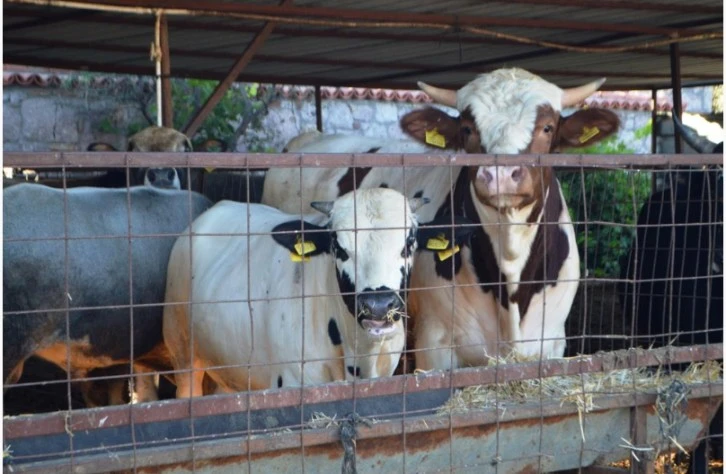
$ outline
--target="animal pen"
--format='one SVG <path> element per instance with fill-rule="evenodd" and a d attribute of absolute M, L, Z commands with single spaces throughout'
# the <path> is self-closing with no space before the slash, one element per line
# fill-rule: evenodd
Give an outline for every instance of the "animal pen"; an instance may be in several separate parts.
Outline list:
<path fill-rule="evenodd" d="M 567 357 L 550 359 L 492 358 L 488 366 L 426 371 L 410 369 L 415 350 L 406 347 L 396 376 L 259 390 L 93 408 L 79 406 L 79 382 L 130 381 L 129 370 L 119 375 L 77 379 L 65 373 L 52 380 L 22 379 L 7 389 L 3 427 L 5 472 L 321 472 L 545 472 L 573 470 L 584 472 L 652 472 L 665 454 L 689 453 L 705 440 L 717 448 L 723 444 L 720 434 L 711 436 L 707 430 L 722 402 L 723 227 L 722 154 L 626 155 L 542 154 L 507 155 L 448 153 L 414 154 L 236 153 L 16 152 L 3 154 L 5 167 L 66 172 L 102 168 L 128 170 L 139 167 L 164 166 L 221 175 L 230 170 L 243 177 L 236 200 L 252 201 L 261 169 L 351 168 L 354 175 L 372 167 L 411 170 L 430 167 L 451 168 L 451 185 L 455 183 L 454 166 L 488 166 L 554 167 L 567 193 L 583 269 L 566 329 Z M 241 30 L 255 35 L 249 48 L 226 78 L 215 66 L 200 72 L 194 51 L 181 51 L 179 73 L 195 77 L 292 82 L 299 72 L 303 83 L 412 87 L 412 74 L 420 69 L 433 76 L 453 70 L 444 81 L 461 84 L 474 67 L 487 69 L 499 59 L 458 66 L 456 62 L 398 65 L 405 70 L 360 80 L 331 66 L 397 69 L 394 64 L 341 58 L 299 58 L 289 73 L 262 68 L 252 60 L 276 22 L 298 19 L 301 36 L 327 42 L 332 35 L 342 41 L 403 41 L 406 34 L 355 29 L 353 20 L 370 22 L 404 21 L 418 29 L 410 41 L 438 41 L 437 36 L 419 31 L 448 25 L 456 37 L 442 36 L 453 52 L 463 44 L 481 44 L 479 27 L 564 29 L 577 31 L 578 48 L 595 47 L 646 36 L 670 38 L 652 53 L 671 62 L 669 74 L 654 73 L 651 64 L 637 65 L 644 46 L 634 49 L 635 59 L 612 50 L 612 66 L 622 61 L 629 70 L 614 71 L 614 87 L 674 88 L 674 114 L 680 114 L 680 56 L 687 58 L 686 77 L 702 83 L 723 82 L 710 63 L 723 61 L 711 51 L 697 52 L 668 34 L 705 35 L 699 28 L 722 22 L 714 1 L 692 6 L 686 2 L 599 2 L 599 6 L 581 0 L 511 1 L 517 14 L 483 18 L 461 11 L 455 15 L 412 13 L 400 18 L 371 1 L 370 11 L 349 13 L 322 2 L 299 2 L 301 6 L 215 4 L 214 19 L 227 12 L 233 18 L 204 22 L 205 11 L 179 21 L 189 30 L 231 30 L 239 20 Z M 123 9 L 138 7 L 134 1 L 84 2 L 50 2 L 64 13 L 51 18 L 29 7 L 30 1 L 6 2 L 6 14 L 30 25 L 109 22 L 146 32 L 149 21 Z M 21 46 L 20 35 L 10 38 L 5 63 L 77 68 L 87 65 L 70 54 L 47 57 L 42 49 L 56 43 L 63 53 L 85 47 L 69 40 L 29 37 Z M 623 247 L 619 278 L 588 273 L 590 259 L 602 259 L 603 239 L 615 229 L 624 238 L 611 245 Z M 91 62 L 92 70 L 132 73 L 148 72 L 147 68 L 121 58 L 139 53 L 133 44 L 108 47 L 120 62 Z M 627 202 L 603 201 L 593 192 L 592 175 L 625 181 Z M 578 16 L 590 8 L 598 9 L 593 21 L 528 17 L 554 5 Z M 654 16 L 649 27 L 618 22 L 620 8 Z M 660 172 L 670 186 L 654 194 L 634 191 Z M 136 235 L 129 226 L 126 234 L 89 236 L 85 240 L 162 238 L 170 236 Z M 199 7 L 181 0 L 154 5 L 180 15 Z M 575 75 L 563 60 L 549 75 L 569 81 Z M 32 403 L 44 393 L 55 393 L 55 411 Z M 627 222 L 611 217 L 606 211 L 615 204 L 626 206 Z M 333 68 L 330 75 L 311 76 L 300 71 L 304 66 Z M 505 56 L 511 63 L 539 58 L 531 51 Z M 67 321 L 76 310 L 70 294 L 65 307 L 55 308 Z M 544 35 L 530 48 L 557 49 Z M 513 39 L 503 34 L 487 40 L 496 48 Z M 287 41 L 299 40 L 294 27 L 281 26 Z M 104 10 L 114 7 L 125 13 L 110 21 Z M 21 394 L 10 416 L 7 402 L 12 393 Z M 653 268 L 665 266 L 665 277 L 643 267 L 646 259 Z M 64 176 L 53 185 L 66 189 L 75 184 Z M 185 131 L 191 134 L 203 118 L 202 112 Z M 5 321 L 28 313 L 4 311 Z M 221 52 L 209 60 L 224 62 L 231 55 Z M 274 54 L 262 55 L 262 64 L 276 62 Z M 65 235 L 56 239 L 66 243 L 83 240 Z M 179 372 L 160 371 L 161 382 Z M 261 40 L 255 24 L 266 21 Z M 162 60 L 160 78 L 170 77 Z M 644 314 L 639 305 L 647 299 L 650 309 Z M 332 26 L 351 32 L 347 40 Z M 239 74 L 246 65 L 261 69 Z M 569 51 L 567 62 L 583 53 Z M 127 275 L 135 279 L 130 257 Z M 325 24 L 331 21 L 351 20 L 350 24 Z M 587 37 L 594 30 L 610 36 Z M 441 230 L 454 233 L 453 221 Z M 47 35 L 63 35 L 61 27 Z"/>

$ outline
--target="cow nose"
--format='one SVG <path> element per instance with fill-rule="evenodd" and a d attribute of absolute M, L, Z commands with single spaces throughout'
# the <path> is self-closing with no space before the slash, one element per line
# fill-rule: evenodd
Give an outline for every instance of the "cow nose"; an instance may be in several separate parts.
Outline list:
<path fill-rule="evenodd" d="M 516 183 L 518 183 L 522 180 L 523 176 L 523 171 L 522 167 L 516 167 L 512 170 L 511 175 L 511 179 Z"/>
<path fill-rule="evenodd" d="M 488 168 L 480 167 L 478 171 L 477 176 L 479 179 L 483 180 L 485 184 L 488 184 L 492 182 L 493 178 L 493 174 L 487 169 Z"/>
<path fill-rule="evenodd" d="M 358 303 L 359 311 L 365 317 L 372 319 L 385 319 L 390 312 L 401 309 L 402 303 L 396 292 L 390 291 L 386 292 L 379 292 L 363 293 L 358 296 Z M 394 314 L 392 319 L 398 320 L 401 315 Z"/>

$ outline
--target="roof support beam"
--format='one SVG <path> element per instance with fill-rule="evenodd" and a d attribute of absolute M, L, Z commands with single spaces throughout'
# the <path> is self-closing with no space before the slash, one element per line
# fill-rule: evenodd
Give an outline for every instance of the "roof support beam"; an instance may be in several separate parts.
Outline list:
<path fill-rule="evenodd" d="M 169 45 L 167 16 L 162 13 L 160 23 L 160 38 L 161 60 L 161 71 L 162 75 L 161 80 L 162 106 L 162 124 L 166 127 L 173 128 L 172 92 L 171 87 L 171 71 Z"/>
<path fill-rule="evenodd" d="M 274 22 L 267 22 L 248 46 L 242 55 L 215 89 L 205 103 L 197 113 L 184 128 L 183 133 L 190 137 L 195 134 L 203 122 L 212 110 L 219 102 L 230 87 L 242 71 L 249 63 L 257 52 L 263 45 L 276 25 Z M 286 6 L 292 3 L 292 0 L 282 0 L 280 6 Z"/>
<path fill-rule="evenodd" d="M 682 86 L 681 81 L 681 74 L 680 61 L 679 46 L 676 42 L 670 45 L 671 58 L 670 63 L 671 69 L 671 80 L 673 104 L 673 108 L 672 113 L 677 116 L 679 120 L 682 119 L 682 111 L 681 90 Z M 681 135 L 678 128 L 674 126 L 675 153 L 679 155 L 682 151 L 682 146 Z"/>
<path fill-rule="evenodd" d="M 527 18 L 493 17 L 402 12 L 396 11 L 346 9 L 323 7 L 299 7 L 284 3 L 277 6 L 248 4 L 248 3 L 210 1 L 202 2 L 195 0 L 151 0 L 144 3 L 144 7 L 171 10 L 185 10 L 196 14 L 235 15 L 240 18 L 253 15 L 275 17 L 293 24 L 304 24 L 307 19 L 319 19 L 333 21 L 348 21 L 393 22 L 412 23 L 420 27 L 429 27 L 496 26 L 543 29 L 560 29 L 582 31 L 597 31 L 662 36 L 697 34 L 701 32 L 629 23 L 603 23 L 576 21 Z M 77 3 L 88 4 L 90 8 L 101 6 L 133 10 L 138 8 L 138 0 L 76 0 Z M 53 0 L 48 0 L 49 5 L 53 7 Z"/>
<path fill-rule="evenodd" d="M 372 61 L 352 59 L 328 59 L 316 56 L 312 57 L 307 56 L 303 57 L 275 55 L 265 55 L 257 54 L 254 60 L 262 62 L 319 65 L 323 66 L 357 68 L 378 68 L 382 70 L 407 70 L 422 71 L 430 66 L 421 63 L 376 61 Z M 5 37 L 4 44 L 18 44 L 26 46 L 38 46 L 42 48 L 57 47 L 80 50 L 117 52 L 141 55 L 146 53 L 145 48 L 136 46 L 63 42 L 39 39 L 9 38 Z M 586 76 L 599 77 L 606 76 L 612 78 L 620 77 L 627 78 L 662 79 L 667 82 L 671 77 L 668 72 L 659 72 L 637 73 L 625 71 L 571 70 L 528 68 L 530 72 L 540 75 L 552 75 L 568 77 L 581 77 Z M 175 57 L 231 59 L 236 57 L 230 53 L 175 49 Z M 722 74 L 686 74 L 681 77 L 692 79 L 719 79 Z M 452 68 L 460 71 L 477 73 L 482 71 L 481 67 L 472 66 L 463 68 L 453 65 Z M 336 85 L 333 81 L 326 85 Z M 168 75 L 168 71 L 162 74 Z"/>
<path fill-rule="evenodd" d="M 378 82 L 413 77 L 421 80 L 425 75 L 458 70 L 462 70 L 466 68 L 473 67 L 479 68 L 480 70 L 484 67 L 490 67 L 502 64 L 511 64 L 517 61 L 528 59 L 538 58 L 562 53 L 562 51 L 548 48 L 544 48 L 524 53 L 511 55 L 479 61 L 471 61 L 454 65 L 430 67 L 417 71 L 384 75 L 367 78 L 373 82 Z M 609 42 L 630 38 L 634 34 L 623 33 L 605 35 L 595 39 L 576 43 L 577 46 L 597 46 L 605 44 Z M 675 28 L 681 27 L 686 28 L 695 27 L 699 26 L 703 23 L 712 24 L 712 20 L 708 20 L 670 25 Z"/>
<path fill-rule="evenodd" d="M 147 66 L 121 65 L 117 63 L 90 63 L 86 61 L 58 60 L 45 57 L 35 57 L 26 55 L 16 56 L 6 53 L 4 60 L 5 65 L 22 64 L 28 66 L 73 70 L 91 70 L 95 72 L 122 73 L 148 76 L 149 71 Z M 416 90 L 418 85 L 413 81 L 398 81 L 374 82 L 359 80 L 352 80 L 335 82 L 323 77 L 307 75 L 296 78 L 296 84 L 313 86 L 318 85 Z M 600 90 L 650 90 L 654 87 L 660 89 L 667 89 L 671 87 L 669 78 L 657 83 L 643 81 L 642 83 L 629 83 L 625 86 L 619 86 L 613 81 L 606 82 Z M 290 82 L 290 77 L 284 76 L 249 74 L 244 74 L 237 79 L 246 82 L 279 83 L 285 84 Z M 204 70 L 191 70 L 175 68 L 175 77 L 193 78 L 215 80 L 220 80 L 220 74 Z M 723 78 L 720 74 L 717 79 L 703 79 L 693 80 L 683 84 L 683 87 L 709 86 L 723 84 Z M 449 82 L 437 82 L 437 86 L 452 89 L 460 88 L 462 84 Z"/>

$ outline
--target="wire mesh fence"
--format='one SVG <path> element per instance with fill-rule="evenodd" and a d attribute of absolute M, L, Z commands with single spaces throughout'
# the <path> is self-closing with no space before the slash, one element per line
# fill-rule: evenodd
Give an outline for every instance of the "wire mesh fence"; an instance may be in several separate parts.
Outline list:
<path fill-rule="evenodd" d="M 651 467 L 660 453 L 688 452 L 703 440 L 710 442 L 698 455 L 709 461 L 722 455 L 721 429 L 706 430 L 722 400 L 723 252 L 723 189 L 720 157 L 713 155 L 592 156 L 582 155 L 403 155 L 100 153 L 5 154 L 5 166 L 62 171 L 48 183 L 61 189 L 4 182 L 4 272 L 5 468 L 17 471 L 71 471 L 270 472 L 543 472 L 609 465 L 625 459 L 640 470 Z M 186 192 L 143 188 L 73 189 L 77 182 L 65 171 L 104 167 L 123 173 L 128 186 L 137 167 L 177 167 Z M 484 166 L 519 168 L 531 187 L 504 196 L 483 194 L 468 179 Z M 296 198 L 290 203 L 269 202 L 271 185 Z M 285 212 L 255 204 L 261 200 L 297 211 Z M 655 169 L 665 184 L 653 190 Z"/>

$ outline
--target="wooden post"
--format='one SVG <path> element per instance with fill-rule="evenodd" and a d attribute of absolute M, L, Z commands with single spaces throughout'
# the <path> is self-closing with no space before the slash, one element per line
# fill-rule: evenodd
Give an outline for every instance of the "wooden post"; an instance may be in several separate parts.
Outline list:
<path fill-rule="evenodd" d="M 681 84 L 680 51 L 678 43 L 671 43 L 670 48 L 671 82 L 673 101 L 673 108 L 672 113 L 677 116 L 680 121 L 682 117 Z M 682 147 L 681 136 L 678 129 L 674 125 L 675 154 L 676 152 L 678 154 L 682 152 Z"/>
<path fill-rule="evenodd" d="M 322 105 L 321 86 L 317 85 L 315 87 L 315 102 L 316 120 L 317 130 L 322 133 L 323 132 L 322 109 Z"/>
<path fill-rule="evenodd" d="M 161 82 L 162 104 L 162 122 L 163 126 L 172 128 L 174 127 L 173 120 L 172 96 L 170 73 L 171 74 L 170 58 L 167 17 L 162 12 L 161 16 L 160 31 L 161 65 Z"/>

